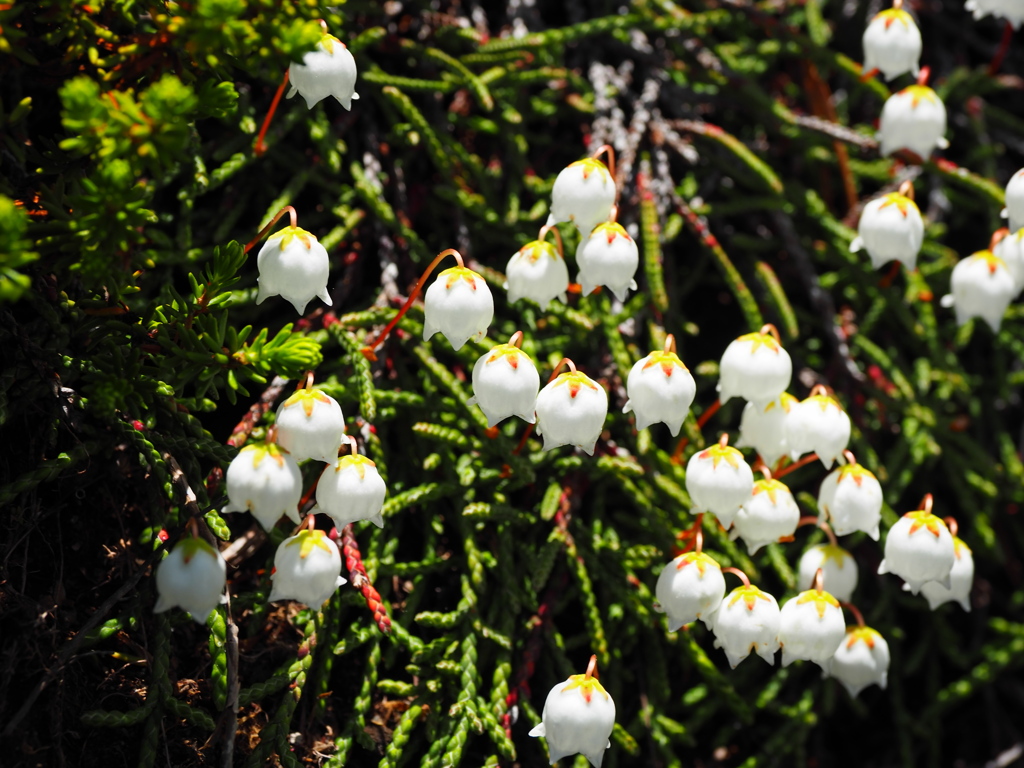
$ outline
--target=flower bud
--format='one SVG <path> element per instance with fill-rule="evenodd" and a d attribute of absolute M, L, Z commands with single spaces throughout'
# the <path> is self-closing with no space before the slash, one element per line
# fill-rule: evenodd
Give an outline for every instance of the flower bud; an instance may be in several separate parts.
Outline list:
<path fill-rule="evenodd" d="M 696 385 L 692 375 L 675 352 L 657 350 L 635 363 L 628 374 L 626 388 L 628 398 L 623 408 L 623 413 L 635 412 L 636 418 L 636 427 L 639 431 L 659 422 L 666 424 L 674 437 L 678 434 L 695 397 Z"/>
<path fill-rule="evenodd" d="M 714 616 L 725 596 L 725 581 L 719 564 L 706 553 L 692 551 L 680 555 L 667 564 L 660 573 L 656 588 L 656 598 L 667 615 L 669 631 L 676 631 L 686 624 L 701 619 L 709 628 L 713 626 Z"/>
<path fill-rule="evenodd" d="M 336 544 L 323 531 L 303 529 L 294 536 L 284 539 L 277 548 L 274 561 L 273 587 L 269 598 L 270 602 L 281 600 L 295 600 L 317 610 L 346 580 L 340 576 L 342 564 L 341 557 Z"/>
<path fill-rule="evenodd" d="M 386 486 L 373 461 L 362 455 L 355 454 L 342 456 L 331 466 L 325 468 L 317 484 L 316 495 L 318 510 L 330 516 L 339 530 L 349 523 L 368 520 L 381 529 L 383 525 L 382 510 L 387 491 Z"/>
<path fill-rule="evenodd" d="M 742 538 L 747 545 L 748 553 L 752 556 L 765 545 L 776 542 L 783 537 L 792 536 L 796 529 L 800 518 L 800 511 L 788 487 L 779 481 L 772 479 L 764 479 L 754 482 L 752 494 L 741 507 L 733 522 L 730 539 Z"/>
<path fill-rule="evenodd" d="M 975 20 L 991 15 L 1005 18 L 1015 30 L 1019 28 L 1024 18 L 1024 5 L 1018 0 L 967 0 L 964 6 L 965 10 L 972 11 Z"/>
<path fill-rule="evenodd" d="M 328 96 L 334 96 L 346 110 L 351 110 L 351 101 L 359 98 L 354 89 L 357 75 L 355 59 L 344 43 L 331 35 L 325 34 L 314 50 L 304 55 L 302 64 L 291 63 L 289 70 L 289 80 L 292 85 L 287 97 L 291 98 L 298 92 L 305 100 L 309 109 Z"/>
<path fill-rule="evenodd" d="M 900 8 L 891 8 L 876 15 L 866 28 L 862 39 L 864 54 L 863 71 L 868 72 L 876 69 L 880 71 L 886 80 L 891 80 L 905 73 L 909 73 L 916 77 L 919 71 L 919 61 L 923 46 L 921 34 L 911 15 Z"/>
<path fill-rule="evenodd" d="M 990 250 L 984 250 L 960 260 L 954 268 L 951 277 L 951 294 L 944 296 L 941 301 L 942 306 L 955 308 L 957 323 L 960 327 L 973 317 L 979 317 L 986 321 L 996 334 L 999 330 L 1002 319 L 1017 290 L 1013 276 L 1006 264 Z"/>
<path fill-rule="evenodd" d="M 605 286 L 621 301 L 625 301 L 629 290 L 636 290 L 637 286 L 634 277 L 639 264 L 639 251 L 636 243 L 620 224 L 613 222 L 604 222 L 597 225 L 588 236 L 582 238 L 576 250 L 576 259 L 579 272 L 577 279 L 581 287 L 581 295 L 589 295 L 598 286 Z"/>
<path fill-rule="evenodd" d="M 606 391 L 597 383 L 581 372 L 573 370 L 560 375 L 541 389 L 536 400 L 536 432 L 544 438 L 543 450 L 548 450 L 564 445 L 573 445 L 592 455 L 604 424 L 608 409 L 608 399 Z"/>
<path fill-rule="evenodd" d="M 808 548 L 799 559 L 797 588 L 803 591 L 812 588 L 817 570 L 821 569 L 823 574 L 823 583 L 828 586 L 828 590 L 839 602 L 849 602 L 858 582 L 858 566 L 851 553 L 841 547 L 831 544 L 820 544 Z"/>
<path fill-rule="evenodd" d="M 540 387 L 539 374 L 531 358 L 524 352 L 512 344 L 499 344 L 476 360 L 472 373 L 474 396 L 468 401 L 470 405 L 478 404 L 488 420 L 488 425 L 492 427 L 510 416 L 516 416 L 531 424 L 536 421 L 536 403 Z"/>
<path fill-rule="evenodd" d="M 906 581 L 912 593 L 917 594 L 926 582 L 937 582 L 948 590 L 951 586 L 950 574 L 956 559 L 953 538 L 943 521 L 924 509 L 907 513 L 889 530 L 885 543 L 885 556 L 878 569 L 878 574 L 893 573 Z"/>
<path fill-rule="evenodd" d="M 483 278 L 477 273 L 465 267 L 460 266 L 443 270 L 424 293 L 424 320 L 423 341 L 429 340 L 438 331 L 445 336 L 455 350 L 459 350 L 471 338 L 478 341 L 484 337 L 493 318 L 494 310 L 493 298 Z"/>
<path fill-rule="evenodd" d="M 882 488 L 874 474 L 858 463 L 848 463 L 835 470 L 824 479 L 819 491 L 817 502 L 821 518 L 827 518 L 836 536 L 843 536 L 858 531 L 864 531 L 876 542 L 879 537 L 879 525 L 883 500 Z"/>
<path fill-rule="evenodd" d="M 614 727 L 615 717 L 615 704 L 597 678 L 589 674 L 571 675 L 565 682 L 555 685 L 550 691 L 546 699 L 542 714 L 542 721 L 528 733 L 532 737 L 544 736 L 547 741 L 551 765 L 564 758 L 579 753 L 583 754 L 595 768 L 601 768 L 605 750 L 610 746 L 609 738 Z"/>
<path fill-rule="evenodd" d="M 751 496 L 754 484 L 753 473 L 738 450 L 724 444 L 717 444 L 693 455 L 687 465 L 685 478 L 686 490 L 692 501 L 691 513 L 712 512 L 726 529 L 732 524 L 741 507 Z"/>
<path fill-rule="evenodd" d="M 226 562 L 219 552 L 202 539 L 192 537 L 182 539 L 156 568 L 156 584 L 159 597 L 153 611 L 158 614 L 177 606 L 188 612 L 197 623 L 204 624 L 218 604 L 224 601 L 223 595 L 226 582 Z"/>
<path fill-rule="evenodd" d="M 329 275 L 329 260 L 327 252 L 312 234 L 298 227 L 289 226 L 269 237 L 260 250 L 257 259 L 259 287 L 256 302 L 260 304 L 268 298 L 278 295 L 292 303 L 301 316 L 311 298 L 318 297 L 331 307 L 332 300 L 326 288 Z"/>
<path fill-rule="evenodd" d="M 881 156 L 887 156 L 901 149 L 908 149 L 924 159 L 928 158 L 936 147 L 941 149 L 949 146 L 944 136 L 946 129 L 946 112 L 943 102 L 932 88 L 919 84 L 910 86 L 889 97 L 884 104 L 880 119 L 878 134 Z"/>
<path fill-rule="evenodd" d="M 774 654 L 779 648 L 779 637 L 780 610 L 774 597 L 754 586 L 740 586 L 725 597 L 715 616 L 713 630 L 715 637 L 714 646 L 724 649 L 731 667 L 736 668 L 753 650 L 770 665 L 774 665 Z"/>
<path fill-rule="evenodd" d="M 934 610 L 947 602 L 958 602 L 965 612 L 971 612 L 970 593 L 973 585 L 974 569 L 973 553 L 961 539 L 953 537 L 954 544 L 955 560 L 949 575 L 950 585 L 948 589 L 939 582 L 933 581 L 922 584 L 920 591 L 928 601 L 930 609 Z M 904 589 L 909 589 L 905 583 Z"/>
<path fill-rule="evenodd" d="M 757 405 L 765 406 L 771 401 L 779 398 L 788 387 L 792 376 L 792 359 L 772 334 L 765 332 L 757 332 L 741 336 L 729 344 L 720 361 L 720 378 L 717 387 L 720 402 L 724 404 L 733 397 L 741 397 Z"/>
<path fill-rule="evenodd" d="M 857 253 L 862 247 L 866 249 L 871 259 L 872 267 L 876 269 L 893 260 L 903 263 L 909 271 L 916 267 L 916 260 L 923 243 L 924 225 L 919 209 L 912 199 L 897 192 L 885 195 L 870 201 L 864 206 L 858 226 L 858 235 L 851 243 L 850 250 Z"/>
<path fill-rule="evenodd" d="M 555 297 L 565 304 L 569 281 L 569 276 L 567 264 L 554 245 L 542 240 L 535 240 L 525 245 L 511 257 L 506 268 L 506 284 L 509 304 L 524 298 L 534 301 L 544 310 Z"/>
<path fill-rule="evenodd" d="M 1006 264 L 1014 280 L 1015 295 L 1019 294 L 1024 288 L 1024 226 L 1016 231 L 1001 238 L 992 248 L 992 252 Z"/>
<path fill-rule="evenodd" d="M 616 196 L 615 183 L 607 167 L 599 159 L 585 158 L 569 165 L 558 174 L 553 186 L 551 211 L 546 225 L 571 221 L 585 237 L 600 223 L 608 219 Z"/>
<path fill-rule="evenodd" d="M 856 697 L 860 691 L 872 684 L 877 684 L 882 690 L 886 688 L 890 657 L 889 649 L 884 637 L 875 630 L 868 627 L 851 627 L 830 661 L 826 674 L 837 679 L 846 689 L 851 697 Z"/>
<path fill-rule="evenodd" d="M 778 636 L 783 653 L 782 662 L 783 668 L 796 660 L 811 660 L 827 671 L 829 662 L 845 636 L 846 627 L 840 603 L 831 593 L 811 588 L 788 600 L 781 609 Z"/>
<path fill-rule="evenodd" d="M 795 397 L 784 392 L 778 399 L 772 400 L 763 406 L 748 402 L 742 413 L 740 427 L 740 435 L 736 443 L 737 448 L 750 447 L 755 449 L 763 462 L 770 467 L 775 465 L 779 459 L 788 454 L 784 425 L 793 406 L 799 402 Z"/>
<path fill-rule="evenodd" d="M 226 474 L 226 484 L 229 503 L 224 512 L 249 511 L 269 533 L 282 515 L 286 515 L 297 524 L 301 522 L 297 507 L 302 495 L 302 477 L 298 465 L 288 452 L 273 443 L 250 443 L 242 448 L 229 465 Z"/>
<path fill-rule="evenodd" d="M 1020 228 L 1024 228 L 1024 167 L 1011 177 L 1005 188 L 1005 207 L 1002 212 L 1002 216 L 1009 218 L 1009 229 L 1011 233 L 1016 233 Z"/>
<path fill-rule="evenodd" d="M 786 439 L 791 458 L 795 461 L 804 453 L 815 452 L 827 470 L 831 468 L 836 459 L 847 448 L 851 434 L 851 421 L 836 399 L 826 394 L 816 394 L 810 396 L 793 407 L 785 423 Z"/>
<path fill-rule="evenodd" d="M 277 437 L 279 445 L 289 451 L 296 462 L 310 458 L 332 464 L 336 461 L 346 428 L 343 414 L 339 403 L 319 389 L 299 389 L 284 401 L 278 409 L 276 417 Z"/>

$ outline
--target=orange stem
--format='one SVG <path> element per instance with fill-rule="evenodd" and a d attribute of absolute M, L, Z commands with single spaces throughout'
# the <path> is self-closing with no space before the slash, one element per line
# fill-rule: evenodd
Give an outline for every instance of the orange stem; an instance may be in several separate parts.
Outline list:
<path fill-rule="evenodd" d="M 777 466 L 774 476 L 777 479 L 793 471 L 819 459 L 816 453 L 811 453 L 797 461 L 779 469 Z"/>
<path fill-rule="evenodd" d="M 542 242 L 548 232 L 553 232 L 555 236 L 557 251 L 560 257 L 564 259 L 564 252 L 563 241 L 559 231 L 555 225 L 545 225 L 540 229 L 537 240 Z"/>
<path fill-rule="evenodd" d="M 958 533 L 958 524 L 955 518 L 951 516 L 944 518 L 944 523 L 945 522 L 952 536 L 956 537 Z"/>
<path fill-rule="evenodd" d="M 928 80 L 930 76 L 930 67 L 926 66 L 920 69 L 919 74 L 917 78 L 917 85 L 923 86 L 926 85 Z"/>
<path fill-rule="evenodd" d="M 254 152 L 257 156 L 261 156 L 267 149 L 264 140 L 266 134 L 273 117 L 278 107 L 284 91 L 288 84 L 290 75 L 290 69 L 285 71 L 284 77 L 276 92 L 257 138 L 254 144 Z"/>
<path fill-rule="evenodd" d="M 668 334 L 666 337 L 663 349 L 664 353 L 676 353 L 676 343 L 675 338 L 673 334 Z"/>
<path fill-rule="evenodd" d="M 769 332 L 774 338 L 777 343 L 781 344 L 781 339 L 780 334 L 778 330 L 774 324 L 769 323 L 764 325 L 760 328 L 759 333 L 763 335 Z"/>
<path fill-rule="evenodd" d="M 931 493 L 926 493 L 919 505 L 919 509 L 924 511 L 927 513 L 931 513 L 933 505 L 933 497 Z"/>
<path fill-rule="evenodd" d="M 845 602 L 841 602 L 840 604 L 852 613 L 856 620 L 859 627 L 863 628 L 865 624 L 863 616 L 857 607 L 851 603 Z"/>
<path fill-rule="evenodd" d="M 591 655 L 585 675 L 586 679 L 592 678 L 599 679 L 597 664 L 597 655 Z"/>
<path fill-rule="evenodd" d="M 517 330 L 509 339 L 508 344 L 517 348 L 520 348 L 522 343 L 523 335 L 522 331 Z"/>
<path fill-rule="evenodd" d="M 1004 227 L 993 232 L 988 248 L 989 251 L 993 251 L 996 246 L 1006 237 L 1010 234 L 1010 230 L 1008 228 Z"/>
<path fill-rule="evenodd" d="M 297 225 L 297 215 L 295 209 L 291 206 L 286 206 L 277 212 L 270 222 L 264 227 L 260 231 L 254 239 L 247 243 L 244 249 L 244 253 L 248 253 L 277 223 L 284 214 L 288 212 L 290 219 L 290 226 L 294 229 Z"/>
<path fill-rule="evenodd" d="M 751 585 L 750 581 L 746 574 L 737 568 L 733 567 L 727 567 L 721 569 L 723 573 L 728 572 L 738 576 L 746 587 L 750 587 Z"/>
<path fill-rule="evenodd" d="M 992 60 L 988 68 L 988 75 L 991 77 L 996 75 L 1000 68 L 1011 43 L 1014 30 L 1012 24 L 1008 21 L 1006 21 L 1001 39 L 1000 46 Z"/>
<path fill-rule="evenodd" d="M 591 155 L 592 159 L 596 159 L 602 154 L 606 154 L 608 161 L 606 164 L 614 182 L 616 166 L 615 159 L 615 151 L 613 147 L 607 143 L 597 148 Z"/>
<path fill-rule="evenodd" d="M 912 181 L 906 179 L 900 186 L 898 190 L 899 194 L 913 201 L 914 199 L 914 187 Z"/>
<path fill-rule="evenodd" d="M 844 450 L 842 455 L 844 456 L 848 463 L 852 465 L 856 465 L 857 463 L 856 459 L 853 453 L 848 449 Z"/>
<path fill-rule="evenodd" d="M 820 593 L 823 591 L 823 568 L 818 568 L 815 574 L 813 584 L 813 589 Z"/>

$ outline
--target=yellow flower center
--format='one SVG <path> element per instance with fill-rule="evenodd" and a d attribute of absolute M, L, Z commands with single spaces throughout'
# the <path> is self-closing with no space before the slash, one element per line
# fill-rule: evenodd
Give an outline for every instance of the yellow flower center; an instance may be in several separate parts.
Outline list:
<path fill-rule="evenodd" d="M 254 469 L 258 468 L 264 459 L 268 456 L 274 460 L 280 468 L 284 465 L 284 458 L 283 454 L 287 452 L 275 443 L 270 443 L 263 442 L 248 444 L 242 448 L 240 453 L 255 452 L 252 461 L 252 465 Z"/>
<path fill-rule="evenodd" d="M 874 474 L 861 465 L 854 463 L 850 463 L 839 468 L 838 472 L 837 485 L 847 478 L 852 479 L 857 486 L 861 486 L 865 477 L 875 479 Z"/>
<path fill-rule="evenodd" d="M 317 402 L 330 405 L 332 399 L 320 390 L 314 389 L 300 389 L 293 394 L 283 403 L 284 407 L 289 407 L 300 402 L 306 417 L 311 418 L 314 406 Z"/>
<path fill-rule="evenodd" d="M 311 530 L 303 529 L 286 545 L 290 547 L 298 545 L 300 548 L 300 558 L 305 559 L 312 552 L 314 547 L 318 548 L 330 554 L 331 549 L 326 532 L 318 530 Z"/>
<path fill-rule="evenodd" d="M 894 205 L 904 218 L 906 218 L 910 209 L 912 208 L 920 214 L 919 210 L 914 201 L 907 197 L 896 192 L 885 195 L 884 199 L 878 210 Z"/>
<path fill-rule="evenodd" d="M 490 351 L 484 364 L 490 364 L 500 359 L 505 359 L 512 369 L 518 369 L 519 357 L 526 354 L 512 344 L 498 344 Z"/>
<path fill-rule="evenodd" d="M 731 607 L 741 600 L 743 600 L 749 613 L 753 611 L 758 600 L 763 600 L 770 603 L 772 598 L 754 585 L 737 587 L 730 593 L 728 605 Z"/>
<path fill-rule="evenodd" d="M 605 236 L 609 245 L 618 237 L 622 237 L 631 240 L 630 236 L 624 228 L 616 222 L 603 222 L 595 227 L 590 236 L 595 237 L 602 233 Z"/>
<path fill-rule="evenodd" d="M 878 13 L 872 21 L 883 19 L 885 23 L 885 28 L 888 29 L 894 22 L 899 21 L 905 28 L 909 29 L 913 21 L 911 16 L 904 10 L 895 8 L 891 8 Z"/>
<path fill-rule="evenodd" d="M 736 339 L 736 341 L 743 342 L 751 342 L 750 351 L 752 355 L 759 348 L 763 346 L 773 351 L 778 354 L 781 350 L 781 346 L 772 334 L 768 333 L 753 332 L 748 334 L 743 335 Z"/>
<path fill-rule="evenodd" d="M 566 692 L 572 690 L 578 690 L 588 704 L 590 703 L 592 696 L 595 691 L 599 693 L 607 700 L 609 696 L 597 678 L 583 674 L 577 674 L 569 677 L 566 685 L 562 688 L 561 692 Z"/>
<path fill-rule="evenodd" d="M 202 551 L 216 557 L 216 552 L 212 546 L 202 539 L 195 537 L 190 537 L 180 541 L 176 548 L 180 547 L 182 550 L 184 563 L 188 564 L 198 552 Z"/>
<path fill-rule="evenodd" d="M 846 641 L 847 648 L 851 648 L 856 642 L 863 642 L 872 650 L 876 642 L 881 639 L 881 635 L 874 629 L 866 627 L 852 627 L 847 630 Z"/>
<path fill-rule="evenodd" d="M 691 551 L 681 556 L 676 566 L 678 571 L 691 564 L 696 565 L 702 579 L 708 567 L 712 567 L 716 569 L 720 570 L 721 566 L 710 556 L 702 552 L 695 552 Z"/>
<path fill-rule="evenodd" d="M 1001 267 L 1007 269 L 1005 262 L 1001 258 L 997 256 L 990 250 L 983 250 L 973 254 L 968 258 L 976 260 L 980 260 L 985 262 L 989 270 L 989 274 L 993 274 Z"/>
<path fill-rule="evenodd" d="M 465 267 L 452 267 L 441 272 L 438 277 L 439 281 L 444 279 L 446 289 L 450 291 L 459 280 L 465 280 L 475 292 L 477 289 L 477 279 L 483 280 L 479 274 Z"/>
<path fill-rule="evenodd" d="M 700 453 L 699 458 L 703 460 L 711 459 L 713 463 L 713 469 L 717 469 L 718 466 L 723 460 L 733 468 L 738 468 L 739 464 L 743 459 L 741 452 L 733 447 L 717 444 Z"/>
<path fill-rule="evenodd" d="M 613 182 L 608 167 L 600 161 L 594 158 L 586 158 L 570 164 L 569 168 L 581 168 L 584 180 L 588 179 L 592 173 L 597 173 L 602 182 Z"/>
<path fill-rule="evenodd" d="M 752 493 L 755 496 L 761 493 L 767 493 L 772 505 L 777 504 L 777 494 L 781 492 L 785 493 L 790 491 L 786 485 L 775 479 L 763 479 L 755 482 Z"/>
<path fill-rule="evenodd" d="M 927 511 L 921 510 L 906 513 L 903 517 L 912 521 L 908 536 L 911 536 L 923 527 L 930 532 L 937 538 L 939 538 L 942 530 L 947 530 L 945 524 L 941 519 Z"/>
<path fill-rule="evenodd" d="M 536 240 L 528 243 L 519 250 L 519 254 L 531 262 L 536 262 L 543 257 L 546 257 L 556 261 L 560 258 L 557 249 L 552 243 L 546 241 Z"/>
<path fill-rule="evenodd" d="M 358 454 L 350 454 L 341 457 L 338 461 L 334 471 L 340 472 L 350 467 L 354 467 L 361 480 L 365 478 L 366 466 L 375 467 L 375 463 L 365 456 Z"/>
<path fill-rule="evenodd" d="M 798 605 L 811 603 L 816 608 L 819 618 L 823 618 L 828 607 L 839 608 L 839 601 L 829 593 L 824 590 L 820 591 L 812 589 L 801 593 L 796 599 Z"/>
<path fill-rule="evenodd" d="M 554 382 L 555 387 L 564 385 L 568 385 L 570 393 L 570 397 L 574 399 L 577 395 L 583 386 L 596 391 L 598 387 L 591 379 L 580 371 L 561 373 Z"/>
<path fill-rule="evenodd" d="M 312 243 L 317 241 L 315 237 L 307 231 L 298 227 L 288 226 L 269 237 L 267 241 L 277 239 L 281 240 L 280 248 L 283 250 L 288 247 L 292 240 L 296 238 L 310 251 Z"/>
<path fill-rule="evenodd" d="M 922 100 L 928 101 L 932 103 L 939 103 L 939 99 L 935 91 L 925 85 L 915 84 L 904 89 L 899 95 L 906 95 L 910 97 L 912 108 L 915 110 Z"/>
<path fill-rule="evenodd" d="M 684 371 L 688 370 L 676 353 L 657 350 L 648 355 L 642 370 L 646 370 L 656 365 L 660 365 L 665 376 L 670 378 L 676 367 Z"/>

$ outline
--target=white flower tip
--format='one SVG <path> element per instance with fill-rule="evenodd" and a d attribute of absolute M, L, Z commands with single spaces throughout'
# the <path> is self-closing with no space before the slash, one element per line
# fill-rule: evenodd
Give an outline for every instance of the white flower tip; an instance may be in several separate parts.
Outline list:
<path fill-rule="evenodd" d="M 384 527 L 384 523 L 382 515 L 379 511 L 378 513 L 369 519 L 373 524 L 382 529 Z"/>
<path fill-rule="evenodd" d="M 939 149 L 945 149 L 949 147 L 949 141 L 943 137 L 941 137 L 937 140 L 936 144 Z"/>
<path fill-rule="evenodd" d="M 850 245 L 850 251 L 855 253 L 861 250 L 864 246 L 864 242 L 862 237 L 858 236 L 853 240 Z"/>
<path fill-rule="evenodd" d="M 546 735 L 544 722 L 542 722 L 529 731 L 528 735 L 532 737 L 541 737 Z"/>
<path fill-rule="evenodd" d="M 883 575 L 889 573 L 888 565 L 884 557 L 878 568 L 877 573 L 879 575 Z"/>
<path fill-rule="evenodd" d="M 154 608 L 154 613 L 162 613 L 172 608 L 175 604 L 169 600 L 166 596 L 160 595 Z"/>

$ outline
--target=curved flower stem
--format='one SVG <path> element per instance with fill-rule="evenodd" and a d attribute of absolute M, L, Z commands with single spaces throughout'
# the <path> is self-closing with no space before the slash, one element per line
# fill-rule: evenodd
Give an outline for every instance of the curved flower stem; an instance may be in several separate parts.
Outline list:
<path fill-rule="evenodd" d="M 855 456 L 848 448 L 842 452 L 842 456 L 845 458 L 848 463 L 852 465 L 856 465 L 857 463 Z"/>
<path fill-rule="evenodd" d="M 958 524 L 955 518 L 948 516 L 943 519 L 947 526 L 951 535 L 954 537 L 956 537 L 958 533 Z"/>
<path fill-rule="evenodd" d="M 903 4 L 903 0 L 893 0 L 892 8 L 895 10 L 899 10 L 902 9 Z"/>
<path fill-rule="evenodd" d="M 315 515 L 309 513 L 303 522 L 304 527 L 308 531 L 312 531 L 315 527 Z"/>
<path fill-rule="evenodd" d="M 865 627 L 864 617 L 854 604 L 847 602 L 841 602 L 840 605 L 852 613 L 857 623 L 858 627 Z"/>
<path fill-rule="evenodd" d="M 673 334 L 667 334 L 663 348 L 663 353 L 676 353 L 676 343 L 675 338 Z"/>
<path fill-rule="evenodd" d="M 291 205 L 281 208 L 266 226 L 262 228 L 255 238 L 244 246 L 244 253 L 248 253 L 276 224 L 281 219 L 285 213 L 288 213 L 290 218 L 290 226 L 294 229 L 297 225 L 297 215 L 295 210 Z"/>
<path fill-rule="evenodd" d="M 811 390 L 809 397 L 820 396 L 829 396 L 830 394 L 829 388 L 827 386 L 820 384 L 816 384 Z"/>
<path fill-rule="evenodd" d="M 759 330 L 759 334 L 763 335 L 770 333 L 774 338 L 777 343 L 781 344 L 781 339 L 780 334 L 777 328 L 774 324 L 768 323 L 762 326 Z"/>
<path fill-rule="evenodd" d="M 314 381 L 314 371 L 309 369 L 296 387 L 296 391 L 303 390 L 307 391 L 311 389 Z"/>
<path fill-rule="evenodd" d="M 257 156 L 261 156 L 267 149 L 264 140 L 266 134 L 273 117 L 279 105 L 283 93 L 289 82 L 290 73 L 290 69 L 285 71 L 284 77 L 273 98 L 272 102 L 253 147 L 254 152 Z"/>
<path fill-rule="evenodd" d="M 914 189 L 913 182 L 909 179 L 900 184 L 897 193 L 913 201 L 914 199 Z"/>
<path fill-rule="evenodd" d="M 522 331 L 518 330 L 509 338 L 508 345 L 513 346 L 517 348 L 521 348 L 522 338 L 523 340 L 523 335 Z"/>
<path fill-rule="evenodd" d="M 772 480 L 772 473 L 768 466 L 762 463 L 760 467 L 755 471 L 760 471 L 763 475 L 765 480 Z"/>
<path fill-rule="evenodd" d="M 988 68 L 988 75 L 991 77 L 996 75 L 1000 68 L 1011 43 L 1014 31 L 1014 29 L 1010 21 L 1006 21 L 999 47 Z"/>
<path fill-rule="evenodd" d="M 811 453 L 792 463 L 781 468 L 777 466 L 774 475 L 775 479 L 785 476 L 785 475 L 819 459 L 816 453 Z"/>
<path fill-rule="evenodd" d="M 553 232 L 555 236 L 557 250 L 559 257 L 564 258 L 564 252 L 563 241 L 560 232 L 555 225 L 544 225 L 539 232 L 537 240 L 539 241 L 543 241 L 548 232 Z"/>
<path fill-rule="evenodd" d="M 555 367 L 547 383 L 553 382 L 558 375 L 560 370 L 563 365 L 568 365 L 572 373 L 576 373 L 577 371 L 576 367 L 572 360 L 564 356 Z"/>
<path fill-rule="evenodd" d="M 596 159 L 602 154 L 606 155 L 608 159 L 606 165 L 612 178 L 614 184 L 616 172 L 615 151 L 611 145 L 607 144 L 603 144 L 591 153 L 591 158 Z"/>
<path fill-rule="evenodd" d="M 453 255 L 460 267 L 465 267 L 463 258 L 457 250 L 449 248 L 444 250 L 437 255 L 424 271 L 409 295 L 405 303 L 394 317 L 376 337 L 362 347 L 361 352 L 368 360 L 373 361 L 377 360 L 374 350 L 384 342 L 420 294 L 426 281 L 439 263 L 448 255 Z"/>
<path fill-rule="evenodd" d="M 732 573 L 740 578 L 746 588 L 751 586 L 750 581 L 746 574 L 738 568 L 732 567 L 727 567 L 721 569 L 723 573 L 727 572 Z"/>
<path fill-rule="evenodd" d="M 614 203 L 611 207 L 609 212 L 608 221 L 610 223 L 614 223 L 617 221 L 618 209 L 618 204 Z"/>
<path fill-rule="evenodd" d="M 994 251 L 995 247 L 1006 237 L 1010 234 L 1010 230 L 1006 226 L 997 230 L 992 234 L 988 248 L 989 251 Z"/>
<path fill-rule="evenodd" d="M 195 517 L 190 517 L 187 522 L 186 525 L 189 535 L 193 538 L 200 538 L 200 534 L 198 522 Z"/>
<path fill-rule="evenodd" d="M 702 429 L 707 422 L 720 408 L 722 403 L 717 398 L 701 415 L 696 421 L 698 430 Z M 689 441 L 688 437 L 685 436 L 680 439 L 675 448 L 671 457 L 672 463 L 676 464 L 680 463 L 682 454 Z"/>
<path fill-rule="evenodd" d="M 816 571 L 814 576 L 812 588 L 819 593 L 823 592 L 823 579 L 824 581 L 823 569 L 819 567 Z"/>
<path fill-rule="evenodd" d="M 930 67 L 926 66 L 920 69 L 916 82 L 918 86 L 923 86 L 927 85 L 928 80 L 930 76 Z"/>
<path fill-rule="evenodd" d="M 931 493 L 927 493 L 923 498 L 918 507 L 918 509 L 930 514 L 932 512 L 933 502 L 933 497 Z"/>
<path fill-rule="evenodd" d="M 801 516 L 798 521 L 797 528 L 807 525 L 815 525 L 825 532 L 829 540 L 831 546 L 838 546 L 838 542 L 833 530 L 825 521 L 813 516 Z"/>
<path fill-rule="evenodd" d="M 718 445 L 723 448 L 727 447 L 729 439 L 728 433 L 723 433 L 718 442 Z"/>
<path fill-rule="evenodd" d="M 277 425 L 273 423 L 268 429 L 264 441 L 267 445 L 276 444 L 277 442 Z"/>
<path fill-rule="evenodd" d="M 585 679 L 591 679 L 589 678 L 599 679 L 597 664 L 597 655 L 595 654 L 590 657 L 585 675 Z"/>
<path fill-rule="evenodd" d="M 702 551 L 703 541 L 703 518 L 705 513 L 699 513 L 690 527 L 682 531 L 676 536 L 677 540 L 688 542 L 682 552 L 685 553 L 693 549 L 698 553 Z"/>

